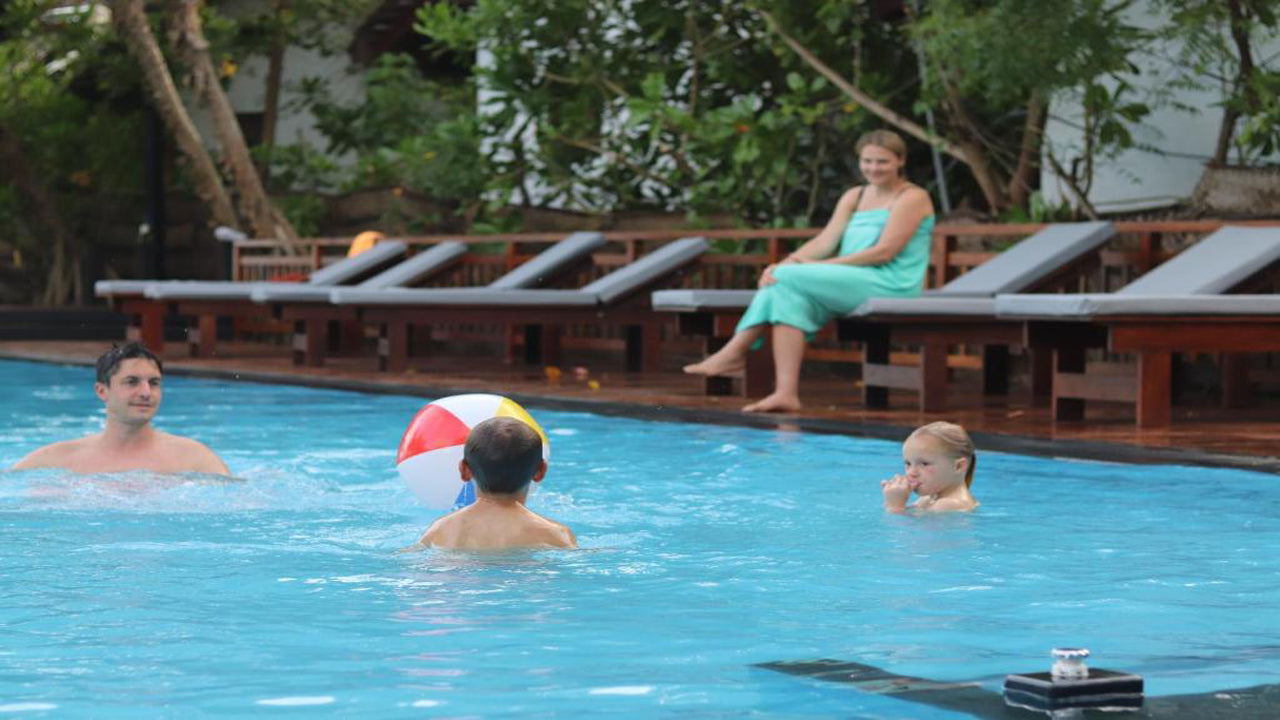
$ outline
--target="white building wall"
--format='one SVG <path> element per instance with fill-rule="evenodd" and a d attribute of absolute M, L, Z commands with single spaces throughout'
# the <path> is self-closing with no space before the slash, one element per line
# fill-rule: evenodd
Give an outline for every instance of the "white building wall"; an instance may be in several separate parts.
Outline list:
<path fill-rule="evenodd" d="M 1177 103 L 1197 110 L 1191 111 L 1165 105 L 1154 109 L 1134 135 L 1139 146 L 1110 159 L 1096 159 L 1092 186 L 1088 194 L 1089 201 L 1101 212 L 1128 211 L 1169 206 L 1188 200 L 1215 148 L 1222 113 L 1219 94 L 1207 91 L 1177 90 L 1172 99 Z M 1064 166 L 1074 157 L 1079 156 L 1082 134 L 1079 129 L 1082 113 L 1079 97 L 1062 95 L 1053 99 L 1046 129 L 1046 140 Z M 1177 59 L 1177 48 L 1164 48 L 1153 56 L 1134 56 L 1142 74 L 1130 79 L 1137 91 L 1131 99 L 1145 102 L 1166 91 L 1178 68 L 1171 63 Z M 1064 202 L 1077 206 L 1076 198 L 1054 172 L 1047 161 L 1042 163 L 1041 188 L 1046 200 L 1054 205 Z M 1146 2 L 1139 2 L 1127 13 L 1130 23 L 1148 29 L 1157 29 L 1163 18 L 1153 12 Z M 1280 37 L 1272 37 L 1255 49 L 1255 58 L 1275 57 L 1280 51 Z M 1280 163 L 1280 155 L 1266 160 Z"/>
<path fill-rule="evenodd" d="M 316 119 L 311 113 L 287 109 L 300 97 L 295 88 L 303 79 L 317 77 L 326 78 L 331 97 L 341 105 L 355 104 L 364 100 L 363 68 L 353 64 L 348 53 L 342 50 L 327 56 L 316 50 L 289 46 L 284 53 L 275 144 L 305 143 L 322 150 L 326 147 L 326 139 L 316 130 Z M 227 87 L 228 99 L 236 113 L 260 113 L 264 111 L 268 60 L 264 55 L 244 59 Z M 184 93 L 184 98 L 199 132 L 212 149 L 218 149 L 217 136 L 208 112 L 196 102 L 190 93 Z M 335 46 L 344 48 L 355 31 L 351 28 L 333 28 L 332 32 L 341 40 Z M 342 165 L 353 162 L 354 158 L 349 155 L 333 158 Z"/>

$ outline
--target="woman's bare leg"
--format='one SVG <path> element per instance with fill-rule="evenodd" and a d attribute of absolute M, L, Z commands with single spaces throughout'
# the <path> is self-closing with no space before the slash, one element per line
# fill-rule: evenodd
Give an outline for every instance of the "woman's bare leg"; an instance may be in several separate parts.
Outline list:
<path fill-rule="evenodd" d="M 766 325 L 756 325 L 738 332 L 722 347 L 716 352 L 699 362 L 687 365 L 683 369 L 684 373 L 710 376 L 721 375 L 741 370 L 745 367 L 747 354 L 754 343 L 763 335 Z"/>
<path fill-rule="evenodd" d="M 773 326 L 772 343 L 775 371 L 775 389 L 772 394 L 743 408 L 743 412 L 794 412 L 802 408 L 798 393 L 799 376 L 806 342 L 804 331 L 788 325 L 778 324 Z"/>

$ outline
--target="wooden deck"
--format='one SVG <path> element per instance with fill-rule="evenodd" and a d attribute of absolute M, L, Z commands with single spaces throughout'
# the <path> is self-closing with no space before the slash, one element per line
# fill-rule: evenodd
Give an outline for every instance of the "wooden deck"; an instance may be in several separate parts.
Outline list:
<path fill-rule="evenodd" d="M 493 354 L 440 356 L 416 361 L 415 368 L 400 374 L 375 373 L 371 357 L 339 357 L 320 369 L 293 366 L 287 346 L 227 342 L 224 357 L 212 359 L 166 358 L 166 371 L 172 374 L 193 374 L 249 381 L 282 382 L 431 397 L 456 392 L 489 391 L 508 395 L 533 406 L 565 408 L 677 421 L 724 423 L 851 434 L 896 439 L 921 423 L 939 419 L 955 420 L 970 429 L 981 449 L 1135 462 L 1162 462 L 1239 467 L 1280 474 L 1280 404 L 1274 400 L 1250 408 L 1225 410 L 1209 405 L 1176 408 L 1173 426 L 1156 430 L 1137 430 L 1128 407 L 1092 411 L 1084 422 L 1053 424 L 1047 407 L 1033 407 L 1024 393 L 1005 399 L 984 401 L 979 395 L 958 390 L 956 400 L 963 409 L 936 416 L 921 414 L 908 396 L 892 400 L 890 410 L 868 410 L 859 405 L 854 381 L 827 374 L 806 378 L 802 385 L 803 413 L 781 416 L 746 416 L 737 411 L 745 402 L 739 397 L 708 397 L 701 394 L 699 381 L 678 372 L 679 357 L 667 358 L 670 368 L 658 373 L 626 373 L 616 369 L 621 363 L 604 358 L 576 373 L 572 367 L 552 369 L 505 364 Z M 0 357 L 89 365 L 108 345 L 102 342 L 0 341 Z"/>

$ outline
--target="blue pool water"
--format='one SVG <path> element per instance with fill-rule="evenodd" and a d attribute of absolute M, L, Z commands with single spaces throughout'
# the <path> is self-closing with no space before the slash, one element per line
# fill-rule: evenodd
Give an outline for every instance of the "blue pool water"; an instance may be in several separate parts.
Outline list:
<path fill-rule="evenodd" d="M 201 439 L 219 452 L 244 483 L 138 477 L 68 478 L 47 470 L 0 474 L 0 716 L 162 717 L 327 715 L 479 717 L 502 716 L 959 718 L 963 715 L 754 668 L 756 662 L 828 657 L 941 680 L 978 680 L 996 690 L 1005 672 L 1045 670 L 1052 645 L 1089 646 L 1096 665 L 1143 673 L 1151 695 L 1191 693 L 1280 681 L 1280 483 L 1272 476 L 1231 470 L 1162 466 L 1144 467 L 981 453 L 975 490 L 983 506 L 973 515 L 907 519 L 882 513 L 877 483 L 900 465 L 896 444 L 847 437 L 643 421 L 532 409 L 553 440 L 551 472 L 530 506 L 573 527 L 584 550 L 483 555 L 395 551 L 413 542 L 435 515 L 417 506 L 394 472 L 395 446 L 422 399 L 169 377 L 157 426 Z M 7 467 L 40 444 L 98 430 L 101 416 L 88 369 L 0 361 L 0 465 Z"/>

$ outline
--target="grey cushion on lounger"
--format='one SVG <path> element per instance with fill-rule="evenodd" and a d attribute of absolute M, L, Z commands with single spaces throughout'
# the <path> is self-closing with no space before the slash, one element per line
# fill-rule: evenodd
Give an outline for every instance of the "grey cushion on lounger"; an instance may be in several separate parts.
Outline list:
<path fill-rule="evenodd" d="M 166 300 L 180 299 L 201 300 L 243 300 L 248 301 L 254 288 L 263 283 L 257 282 L 211 281 L 194 281 L 177 280 L 173 281 L 157 281 L 148 284 L 143 295 L 149 299 Z"/>
<path fill-rule="evenodd" d="M 377 243 L 372 247 L 354 256 L 348 257 L 321 268 L 312 273 L 306 283 L 314 285 L 337 285 L 351 282 L 355 278 L 364 274 L 404 254 L 408 246 L 399 240 L 384 240 Z"/>
<path fill-rule="evenodd" d="M 535 287 L 570 263 L 582 258 L 605 244 L 604 236 L 595 232 L 577 232 L 547 248 L 533 258 L 522 264 L 487 286 L 490 289 L 511 289 Z"/>
<path fill-rule="evenodd" d="M 1018 318 L 1076 319 L 1089 317 L 1104 296 L 1153 298 L 1161 296 L 1208 295 L 1227 290 L 1264 268 L 1280 260 L 1280 228 L 1226 226 L 1216 231 L 1126 286 L 1110 294 L 1002 295 L 997 298 L 996 311 L 999 317 Z M 1140 307 L 1138 301 L 1127 301 L 1135 303 L 1132 307 Z"/>
<path fill-rule="evenodd" d="M 385 305 L 400 306 L 417 304 L 422 305 L 491 307 L 522 306 L 565 307 L 587 307 L 610 304 L 642 288 L 649 283 L 695 259 L 709 246 L 704 238 L 685 238 L 668 244 L 578 290 L 558 289 L 522 289 L 494 290 L 491 286 L 483 288 L 392 289 L 373 291 L 360 288 L 338 288 L 331 291 L 331 300 L 336 304 Z"/>
<path fill-rule="evenodd" d="M 993 317 L 995 312 L 995 299 L 991 297 L 943 297 L 936 295 L 924 295 L 916 297 L 874 297 L 867 300 L 845 317 L 856 318 L 868 316 L 935 316 L 958 317 Z"/>
<path fill-rule="evenodd" d="M 755 294 L 756 290 L 728 290 L 706 289 L 701 290 L 679 289 L 655 291 L 652 295 L 652 302 L 654 310 L 681 312 L 727 310 L 745 309 L 750 303 Z"/>
<path fill-rule="evenodd" d="M 205 300 L 214 301 L 227 300 L 234 301 L 251 299 L 254 290 L 259 287 L 273 285 L 275 283 L 220 281 L 179 281 L 156 281 L 149 284 L 143 292 L 147 298 L 163 300 Z M 326 286 L 342 282 L 347 282 L 403 254 L 407 246 L 401 241 L 387 240 L 378 243 L 368 250 L 352 257 L 344 258 L 314 272 L 305 284 L 312 286 Z"/>
<path fill-rule="evenodd" d="M 1280 315 L 1280 295 L 1201 295 L 1197 294 L 1161 295 L 1079 294 L 1067 297 L 1065 303 L 1025 304 L 1020 312 L 1033 317 L 1061 317 L 1072 319 L 1112 316 L 1141 315 L 1207 316 L 1214 315 Z"/>
<path fill-rule="evenodd" d="M 1058 223 L 1049 225 L 939 288 L 926 291 L 917 297 L 871 297 L 846 317 L 892 316 L 991 317 L 995 314 L 995 295 L 1029 288 L 1075 260 L 1097 249 L 1115 235 L 1115 227 L 1111 222 Z"/>
<path fill-rule="evenodd" d="M 389 287 L 382 289 L 356 288 L 335 288 L 328 293 L 328 302 L 341 305 L 363 304 L 374 305 L 429 304 L 438 293 L 442 303 L 458 305 L 473 301 L 484 293 L 534 287 L 548 277 L 556 274 L 577 261 L 584 259 L 606 242 L 602 234 L 593 232 L 574 233 L 544 250 L 536 256 L 484 287 L 452 288 L 425 288 L 421 289 Z M 385 297 L 378 293 L 389 293 Z"/>
<path fill-rule="evenodd" d="M 405 286 L 439 271 L 465 254 L 467 250 L 465 243 L 446 240 L 359 283 L 356 287 L 378 289 Z M 328 302 L 332 287 L 311 284 L 275 283 L 262 283 L 251 290 L 251 299 L 256 302 Z"/>
<path fill-rule="evenodd" d="M 701 237 L 689 237 L 668 243 L 625 266 L 606 275 L 583 287 L 580 292 L 596 295 L 603 304 L 612 303 L 692 261 L 704 253 L 709 247 L 707 240 Z"/>
<path fill-rule="evenodd" d="M 95 282 L 94 288 L 96 297 L 109 297 L 119 295 L 142 295 L 148 285 L 157 281 L 153 280 L 100 280 Z"/>
<path fill-rule="evenodd" d="M 1058 223 L 1046 227 L 938 289 L 924 291 L 921 296 L 908 298 L 894 297 L 871 298 L 849 315 L 855 317 L 883 314 L 898 315 L 991 316 L 995 306 L 989 299 L 997 294 L 1026 288 L 1042 280 L 1068 263 L 1100 247 L 1115 234 L 1114 224 L 1107 222 L 1085 222 L 1081 223 Z M 682 291 L 662 291 L 654 296 L 654 309 L 671 310 L 710 310 L 746 308 L 754 291 L 725 291 L 707 290 L 684 296 L 669 294 Z"/>
<path fill-rule="evenodd" d="M 1114 224 L 1105 222 L 1056 223 L 1048 226 L 1003 251 L 936 290 L 936 295 L 991 297 L 1001 293 L 1011 293 L 1030 287 L 1072 261 L 1100 247 L 1115 234 Z"/>
<path fill-rule="evenodd" d="M 576 290 L 525 288 L 506 290 L 494 290 L 485 288 L 443 288 L 366 290 L 361 288 L 334 289 L 330 291 L 332 303 L 343 305 L 384 306 L 499 307 L 528 305 L 533 306 L 555 305 L 577 307 L 595 307 L 598 303 L 597 296 Z"/>

